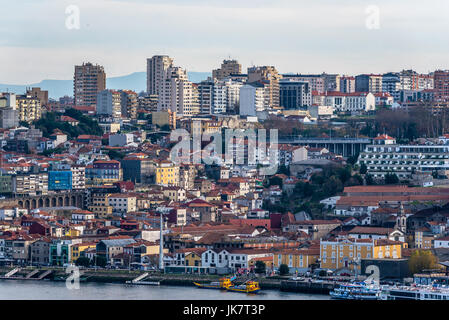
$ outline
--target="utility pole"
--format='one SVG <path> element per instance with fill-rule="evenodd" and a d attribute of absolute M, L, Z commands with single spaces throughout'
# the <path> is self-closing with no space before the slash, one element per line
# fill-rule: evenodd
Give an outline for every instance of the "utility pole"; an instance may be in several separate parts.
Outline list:
<path fill-rule="evenodd" d="M 159 261 L 159 268 L 161 272 L 164 270 L 163 259 L 163 215 L 161 211 L 160 216 L 160 244 Z"/>

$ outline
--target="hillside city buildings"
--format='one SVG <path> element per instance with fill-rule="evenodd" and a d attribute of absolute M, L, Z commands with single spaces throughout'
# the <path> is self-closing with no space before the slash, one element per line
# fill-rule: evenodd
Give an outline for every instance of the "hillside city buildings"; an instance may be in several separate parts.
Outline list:
<path fill-rule="evenodd" d="M 63 265 L 84 258 L 92 262 L 101 257 L 107 265 L 130 268 L 133 264 L 176 272 L 226 273 L 251 271 L 262 261 L 270 274 L 278 271 L 285 264 L 291 274 L 330 270 L 337 274 L 360 274 L 368 263 L 377 265 L 392 278 L 404 278 L 407 261 L 417 250 L 431 250 L 440 263 L 449 249 L 449 135 L 422 137 L 405 142 L 395 138 L 396 131 L 369 136 L 335 136 L 317 132 L 321 125 L 331 128 L 364 126 L 381 108 L 410 110 L 417 105 L 436 110 L 444 110 L 449 90 L 448 71 L 437 70 L 426 75 L 409 70 L 380 74 L 283 74 L 273 65 L 250 66 L 245 75 L 238 60 L 227 59 L 203 81 L 193 84 L 184 68 L 175 64 L 175 59 L 164 54 L 147 58 L 147 92 L 136 92 L 128 88 L 106 88 L 106 70 L 100 65 L 87 62 L 75 66 L 73 97 L 50 98 L 52 93 L 33 87 L 22 93 L 0 93 L 0 264 L 33 265 Z M 248 138 L 238 139 L 236 135 L 267 128 L 273 123 L 289 133 L 278 136 L 278 142 L 266 140 L 267 146 L 278 145 L 272 152 L 258 145 L 252 147 Z M 188 151 L 172 158 L 175 142 L 169 140 L 174 128 L 187 134 Z M 208 154 L 211 141 L 222 142 L 222 152 Z M 272 158 L 276 161 L 276 172 L 264 175 L 263 170 Z M 308 198 L 295 199 L 295 205 L 284 209 L 290 198 L 310 192 Z M 340 173 L 343 177 L 350 166 L 345 183 L 334 182 Z M 232 138 L 225 141 L 224 130 L 234 130 Z M 397 184 L 385 185 L 387 178 L 395 175 Z M 46 127 L 39 124 L 49 119 L 52 123 Z M 321 178 L 326 172 L 335 172 L 331 177 Z M 307 189 L 318 184 L 323 190 Z"/>

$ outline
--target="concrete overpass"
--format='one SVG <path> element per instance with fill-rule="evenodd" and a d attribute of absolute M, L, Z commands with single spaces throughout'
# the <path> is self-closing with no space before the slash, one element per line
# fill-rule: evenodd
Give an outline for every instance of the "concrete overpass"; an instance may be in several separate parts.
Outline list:
<path fill-rule="evenodd" d="M 307 146 L 314 148 L 325 148 L 334 153 L 342 155 L 344 157 L 349 157 L 357 155 L 365 149 L 367 145 L 372 144 L 372 138 L 316 138 L 294 137 L 288 136 L 286 137 L 281 137 L 277 140 L 279 144 L 287 144 Z"/>

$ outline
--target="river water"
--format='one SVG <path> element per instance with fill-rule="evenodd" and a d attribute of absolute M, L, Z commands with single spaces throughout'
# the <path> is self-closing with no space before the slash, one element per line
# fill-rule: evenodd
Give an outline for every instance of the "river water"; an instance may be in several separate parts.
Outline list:
<path fill-rule="evenodd" d="M 35 299 L 46 300 L 158 300 L 329 300 L 329 296 L 297 293 L 281 292 L 277 290 L 263 290 L 259 295 L 250 295 L 239 293 L 214 290 L 201 289 L 193 287 L 157 286 L 137 286 L 122 284 L 89 283 L 83 282 L 79 284 L 79 289 L 67 289 L 65 282 L 40 281 L 24 280 L 0 280 L 0 300 L 16 300 L 20 299 L 31 300 Z"/>

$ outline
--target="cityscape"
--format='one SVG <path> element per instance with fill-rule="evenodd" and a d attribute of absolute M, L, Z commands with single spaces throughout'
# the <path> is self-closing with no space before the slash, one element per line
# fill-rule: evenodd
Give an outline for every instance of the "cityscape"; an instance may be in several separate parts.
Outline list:
<path fill-rule="evenodd" d="M 70 92 L 58 97 L 59 87 L 2 85 L 0 94 L 0 294 L 38 299 L 42 288 L 51 288 L 49 299 L 57 299 L 80 291 L 78 298 L 97 299 L 102 289 L 116 299 L 126 299 L 128 286 L 143 299 L 224 299 L 256 300 L 264 299 L 319 300 L 449 300 L 449 71 L 443 67 L 424 73 L 413 67 L 392 69 L 366 67 L 369 73 L 301 72 L 281 72 L 274 57 L 271 62 L 243 65 L 237 56 L 221 55 L 213 69 L 195 73 L 177 61 L 186 61 L 182 55 L 161 54 L 159 49 L 140 62 L 147 68 L 137 87 L 112 84 L 102 57 L 80 59 L 76 64 L 63 66 L 71 69 Z M 201 314 L 193 304 L 185 314 Z M 263 305 L 253 310 L 260 315 L 266 309 Z M 215 316 L 217 309 L 203 309 Z M 106 286 L 120 283 L 120 288 Z"/>

